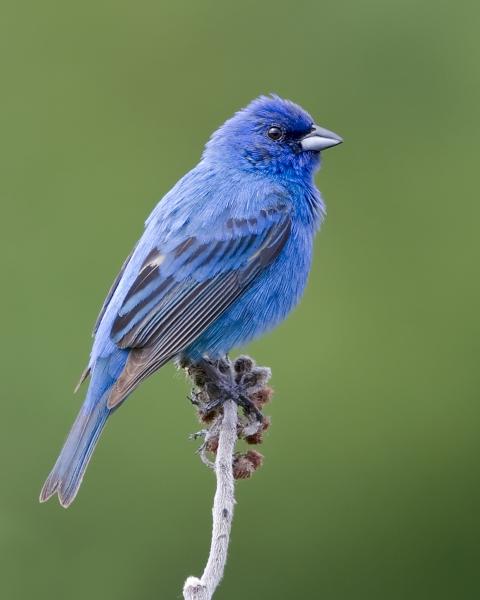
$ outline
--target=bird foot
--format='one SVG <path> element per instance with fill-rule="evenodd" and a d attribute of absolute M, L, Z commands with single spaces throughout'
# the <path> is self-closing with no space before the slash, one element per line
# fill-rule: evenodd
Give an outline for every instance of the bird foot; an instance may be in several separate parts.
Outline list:
<path fill-rule="evenodd" d="M 260 410 L 257 407 L 253 401 L 249 399 L 245 394 L 240 394 L 238 398 L 234 400 L 244 411 L 247 416 L 254 416 L 257 421 L 261 423 L 264 421 L 264 417 Z"/>
<path fill-rule="evenodd" d="M 202 438 L 202 442 L 197 451 L 203 463 L 213 470 L 216 463 L 212 461 L 212 456 L 216 456 L 220 443 L 224 415 L 223 404 L 228 400 L 234 401 L 241 410 L 237 417 L 236 430 L 237 440 L 241 440 L 249 445 L 261 444 L 265 433 L 270 425 L 270 419 L 262 414 L 262 409 L 271 399 L 273 391 L 268 385 L 271 373 L 267 367 L 259 367 L 249 356 L 241 356 L 232 361 L 228 357 L 218 360 L 203 359 L 194 363 L 183 357 L 179 361 L 179 367 L 185 369 L 193 384 L 193 390 L 190 399 L 195 406 L 200 420 L 205 428 L 190 437 L 194 439 Z M 257 451 L 249 450 L 245 452 L 235 452 L 232 461 L 234 479 L 246 479 L 261 465 L 262 457 Z"/>
<path fill-rule="evenodd" d="M 254 366 L 252 361 L 246 357 L 241 357 L 234 362 L 227 358 L 213 360 L 205 358 L 197 362 L 183 364 L 198 389 L 191 394 L 190 401 L 197 406 L 202 418 L 208 421 L 214 418 L 226 400 L 233 400 L 243 411 L 247 417 L 261 423 L 264 419 L 258 405 L 250 398 L 254 392 L 265 387 L 266 380 L 270 377 L 269 370 L 258 368 L 251 370 Z"/>

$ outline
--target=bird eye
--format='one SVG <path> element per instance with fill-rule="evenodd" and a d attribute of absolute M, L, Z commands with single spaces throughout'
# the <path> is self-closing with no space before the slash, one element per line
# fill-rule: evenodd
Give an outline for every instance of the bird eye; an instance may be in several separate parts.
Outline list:
<path fill-rule="evenodd" d="M 268 130 L 267 134 L 269 138 L 275 141 L 278 141 L 282 139 L 284 135 L 283 131 L 280 127 L 276 126 L 271 126 Z"/>

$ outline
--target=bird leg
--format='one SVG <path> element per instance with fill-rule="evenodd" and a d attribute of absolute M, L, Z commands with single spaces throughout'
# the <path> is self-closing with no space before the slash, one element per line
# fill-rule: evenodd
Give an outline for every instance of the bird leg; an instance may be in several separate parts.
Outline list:
<path fill-rule="evenodd" d="M 263 422 L 263 416 L 259 408 L 250 397 L 257 390 L 263 387 L 269 376 L 269 371 L 253 367 L 252 361 L 242 357 L 232 363 L 228 357 L 215 360 L 204 358 L 194 363 L 184 360 L 183 365 L 187 370 L 198 390 L 193 392 L 191 399 L 192 403 L 196 405 L 203 416 L 214 415 L 222 407 L 225 401 L 232 400 L 240 407 L 249 418 L 253 417 L 259 422 Z"/>
<path fill-rule="evenodd" d="M 253 401 L 246 395 L 240 394 L 238 399 L 237 404 L 242 407 L 246 415 L 253 415 L 258 422 L 261 423 L 264 421 L 264 417 L 261 411 L 257 407 Z"/>

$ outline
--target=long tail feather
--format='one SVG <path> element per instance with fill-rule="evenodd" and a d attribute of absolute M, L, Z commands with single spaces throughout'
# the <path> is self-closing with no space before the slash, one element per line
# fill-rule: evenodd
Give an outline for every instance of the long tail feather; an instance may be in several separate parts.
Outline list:
<path fill-rule="evenodd" d="M 59 456 L 41 491 L 40 502 L 44 502 L 57 492 L 61 506 L 66 508 L 71 504 L 75 497 L 81 484 L 85 471 L 108 417 L 111 412 L 107 406 L 108 390 L 92 408 L 90 401 L 86 401 L 75 421 Z"/>
<path fill-rule="evenodd" d="M 42 489 L 40 496 L 40 502 L 44 502 L 57 493 L 61 505 L 66 508 L 72 503 L 82 482 L 84 474 L 109 415 L 116 410 L 108 407 L 108 400 L 113 385 L 124 368 L 129 352 L 124 350 L 117 350 L 105 357 L 96 359 L 91 369 L 91 379 L 84 403 L 71 429 L 58 458 Z M 89 375 L 90 367 L 83 374 Z"/>

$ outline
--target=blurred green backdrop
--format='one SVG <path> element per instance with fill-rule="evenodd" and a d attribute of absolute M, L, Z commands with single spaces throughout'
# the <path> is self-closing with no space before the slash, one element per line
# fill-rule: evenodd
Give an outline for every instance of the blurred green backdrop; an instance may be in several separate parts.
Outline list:
<path fill-rule="evenodd" d="M 0 11 L 1 132 L 0 161 L 2 308 L 2 417 L 0 427 L 0 595 L 1 599 L 140 600 L 179 598 L 185 576 L 200 573 L 208 550 L 213 479 L 194 454 L 195 444 L 186 438 L 197 427 L 183 378 L 169 366 L 141 387 L 113 419 L 99 447 L 76 503 L 66 512 L 53 502 L 40 507 L 36 497 L 82 400 L 71 391 L 88 356 L 91 327 L 110 282 L 141 231 L 143 221 L 155 203 L 197 161 L 207 136 L 226 118 L 258 94 L 274 91 L 306 106 L 321 124 L 343 134 L 347 143 L 327 154 L 318 181 L 328 206 L 328 219 L 318 240 L 310 284 L 302 305 L 280 329 L 247 349 L 262 363 L 272 366 L 274 378 L 273 428 L 264 445 L 265 466 L 250 482 L 240 482 L 229 564 L 217 599 L 316 598 L 334 600 L 469 600 L 480 597 L 479 365 L 480 325 L 478 160 L 480 39 L 478 3 L 406 0 L 260 2 L 194 1 L 118 1 L 3 0 Z"/>

